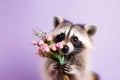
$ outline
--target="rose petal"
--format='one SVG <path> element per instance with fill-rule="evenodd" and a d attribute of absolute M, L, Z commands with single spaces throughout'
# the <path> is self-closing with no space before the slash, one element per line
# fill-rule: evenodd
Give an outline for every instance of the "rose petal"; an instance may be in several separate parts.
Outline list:
<path fill-rule="evenodd" d="M 41 51 L 44 52 L 49 52 L 50 51 L 48 46 L 46 45 L 42 45 L 40 48 Z"/>
<path fill-rule="evenodd" d="M 36 54 L 40 54 L 40 50 L 36 50 L 35 53 Z"/>
<path fill-rule="evenodd" d="M 56 51 L 56 49 L 57 49 L 55 44 L 52 44 L 49 46 L 51 50 Z"/>
<path fill-rule="evenodd" d="M 41 39 L 38 43 L 39 45 L 43 45 L 44 43 L 43 39 L 42 41 Z"/>
<path fill-rule="evenodd" d="M 31 45 L 37 45 L 37 42 L 35 41 L 30 42 L 33 44 Z"/>
<path fill-rule="evenodd" d="M 50 36 L 46 36 L 47 41 L 51 41 L 52 39 L 52 37 Z"/>
<path fill-rule="evenodd" d="M 64 44 L 63 42 L 60 42 L 56 44 L 56 47 L 62 49 Z"/>

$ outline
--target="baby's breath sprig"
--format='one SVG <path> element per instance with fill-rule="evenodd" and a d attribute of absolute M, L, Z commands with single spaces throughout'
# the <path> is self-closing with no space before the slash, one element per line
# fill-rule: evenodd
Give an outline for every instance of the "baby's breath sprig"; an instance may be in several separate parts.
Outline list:
<path fill-rule="evenodd" d="M 47 33 L 38 28 L 38 30 L 33 29 L 33 35 L 34 35 L 40 38 L 40 39 L 44 39 L 46 37 Z"/>

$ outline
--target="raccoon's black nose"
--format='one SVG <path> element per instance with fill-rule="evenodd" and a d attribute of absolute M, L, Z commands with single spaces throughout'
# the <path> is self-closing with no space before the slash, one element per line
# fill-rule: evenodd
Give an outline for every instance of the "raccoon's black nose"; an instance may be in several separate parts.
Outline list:
<path fill-rule="evenodd" d="M 69 47 L 67 45 L 63 45 L 62 51 L 63 53 L 67 53 L 69 51 Z"/>

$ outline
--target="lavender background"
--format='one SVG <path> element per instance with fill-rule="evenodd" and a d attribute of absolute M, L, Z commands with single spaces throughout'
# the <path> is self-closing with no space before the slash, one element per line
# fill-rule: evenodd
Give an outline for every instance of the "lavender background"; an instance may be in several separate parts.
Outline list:
<path fill-rule="evenodd" d="M 93 23 L 97 24 L 98 28 L 98 32 L 94 38 L 94 42 L 93 42 L 95 47 L 93 51 L 91 53 L 92 57 L 91 59 L 92 65 L 92 69 L 99 73 L 101 76 L 102 80 L 119 80 L 120 78 L 120 25 L 120 1 L 118 0 L 0 0 L 0 80 L 39 80 L 39 72 L 38 68 L 40 67 L 41 59 L 33 53 L 35 49 L 36 51 L 36 47 L 31 46 L 30 42 L 35 39 L 36 40 L 38 39 L 32 35 L 32 29 L 38 27 L 49 32 L 53 27 L 52 22 L 54 14 L 55 15 L 59 15 L 63 17 L 76 23 Z"/>

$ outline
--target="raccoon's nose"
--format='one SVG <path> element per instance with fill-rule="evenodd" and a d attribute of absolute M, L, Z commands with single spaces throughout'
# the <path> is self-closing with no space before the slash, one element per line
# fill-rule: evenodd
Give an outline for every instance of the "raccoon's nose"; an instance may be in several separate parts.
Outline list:
<path fill-rule="evenodd" d="M 63 53 L 67 53 L 69 51 L 69 47 L 67 45 L 63 45 L 62 51 Z"/>

